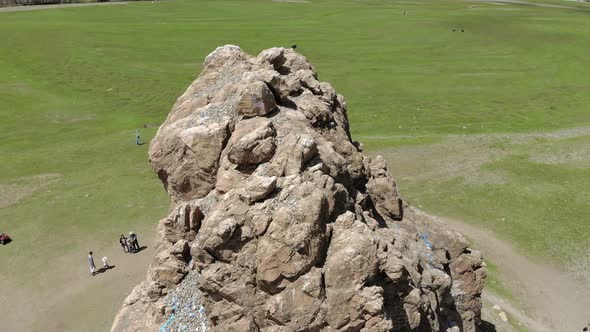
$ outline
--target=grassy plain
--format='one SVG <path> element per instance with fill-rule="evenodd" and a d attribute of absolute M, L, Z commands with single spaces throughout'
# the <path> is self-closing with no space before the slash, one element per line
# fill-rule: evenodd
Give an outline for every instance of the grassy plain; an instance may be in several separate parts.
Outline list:
<path fill-rule="evenodd" d="M 201 60 L 215 47 L 231 42 L 254 54 L 267 47 L 295 45 L 316 66 L 321 80 L 331 82 L 339 93 L 347 97 L 353 138 L 363 142 L 369 152 L 386 154 L 406 198 L 428 211 L 484 225 L 532 255 L 548 258 L 560 264 L 580 260 L 590 243 L 589 162 L 590 89 L 587 42 L 590 36 L 590 7 L 567 1 L 537 1 L 571 8 L 556 8 L 498 3 L 451 1 L 350 1 L 330 0 L 295 3 L 254 0 L 207 1 L 172 0 L 115 6 L 57 9 L 27 12 L 0 12 L 0 207 L 0 229 L 16 238 L 12 245 L 0 248 L 0 284 L 6 297 L 25 287 L 34 290 L 67 287 L 66 277 L 86 269 L 85 252 L 90 249 L 115 248 L 117 235 L 132 229 L 152 237 L 155 222 L 166 213 L 169 201 L 147 163 L 147 145 L 134 146 L 134 132 L 139 127 L 146 142 L 156 131 L 143 125 L 161 124 L 172 104 L 199 72 Z M 103 327 L 109 324 L 118 304 L 84 300 L 84 291 L 68 298 L 83 312 L 96 311 L 90 320 Z M 37 331 L 48 317 L 43 315 L 14 326 Z M 575 135 L 549 136 L 544 133 L 582 127 Z M 55 265 L 55 257 L 70 257 L 61 264 Z M 122 302 L 125 290 L 112 298 Z M 76 330 L 66 323 L 61 329 Z M 538 133 L 532 138 L 521 133 Z"/>

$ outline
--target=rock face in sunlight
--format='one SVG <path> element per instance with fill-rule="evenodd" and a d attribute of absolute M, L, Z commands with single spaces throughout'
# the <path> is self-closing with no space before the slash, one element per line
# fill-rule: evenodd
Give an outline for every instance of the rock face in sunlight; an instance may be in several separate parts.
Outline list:
<path fill-rule="evenodd" d="M 363 155 L 361 145 L 351 140 L 345 100 L 329 83 L 318 81 L 315 70 L 305 57 L 291 49 L 271 48 L 253 57 L 236 46 L 229 45 L 218 48 L 205 59 L 203 71 L 178 100 L 150 145 L 150 162 L 172 199 L 170 214 L 159 223 L 156 254 L 144 282 L 137 286 L 125 301 L 115 320 L 112 331 L 156 331 L 174 326 L 188 330 L 237 331 L 477 331 L 480 323 L 481 296 L 485 275 L 479 253 L 470 249 L 465 239 L 441 222 L 411 207 L 401 199 L 384 160 Z M 170 304 L 169 293 L 180 295 L 188 289 L 198 293 L 199 303 L 181 307 Z M 202 305 L 205 321 L 191 322 L 191 310 Z"/>

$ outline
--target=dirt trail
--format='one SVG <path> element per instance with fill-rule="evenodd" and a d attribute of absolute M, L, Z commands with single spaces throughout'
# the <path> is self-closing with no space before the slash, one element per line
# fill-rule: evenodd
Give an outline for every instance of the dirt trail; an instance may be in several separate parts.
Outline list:
<path fill-rule="evenodd" d="M 518 133 L 496 133 L 474 134 L 450 134 L 446 135 L 432 134 L 407 134 L 385 135 L 373 135 L 363 136 L 363 138 L 374 139 L 417 138 L 434 138 L 443 137 L 447 139 L 458 138 L 474 141 L 485 139 L 515 139 L 519 140 L 541 138 L 562 139 L 590 135 L 590 126 L 580 126 L 578 127 L 568 128 L 554 131 L 542 132 Z"/>
<path fill-rule="evenodd" d="M 460 177 L 470 184 L 502 184 L 511 182 L 510 176 L 501 169 L 490 169 L 482 166 L 520 155 L 529 155 L 530 162 L 555 165 L 569 165 L 575 167 L 590 167 L 590 125 L 551 132 L 500 134 L 457 135 L 439 136 L 441 142 L 414 146 L 404 146 L 389 148 L 379 151 L 389 162 L 391 169 L 395 169 L 398 185 L 405 183 L 414 183 L 436 179 L 443 179 L 448 180 Z M 577 142 L 564 143 L 568 139 L 581 139 Z M 406 136 L 388 136 L 387 138 L 402 138 Z M 415 137 L 431 137 L 427 135 Z"/>
<path fill-rule="evenodd" d="M 482 296 L 484 303 L 484 307 L 482 310 L 482 318 L 485 317 L 485 311 L 487 306 L 488 315 L 494 319 L 493 323 L 494 323 L 497 331 L 512 331 L 514 326 L 518 324 L 513 320 L 515 319 L 524 327 L 529 331 L 534 332 L 553 332 L 542 323 L 541 323 L 529 317 L 522 309 L 518 308 L 513 304 L 505 299 L 500 297 L 495 294 L 484 289 Z M 503 311 L 509 315 L 509 322 L 504 322 L 500 320 L 498 315 L 500 311 L 493 309 L 493 305 L 498 305 L 501 311 Z"/>
<path fill-rule="evenodd" d="M 484 292 L 484 299 L 500 305 L 502 309 L 525 325 L 529 330 L 542 332 L 563 331 L 581 331 L 590 321 L 590 290 L 586 289 L 583 284 L 571 278 L 569 274 L 547 264 L 531 260 L 518 252 L 516 248 L 504 241 L 497 238 L 491 231 L 459 221 L 450 219 L 442 219 L 453 228 L 468 237 L 483 254 L 485 259 L 494 262 L 502 273 L 503 282 L 515 296 L 519 303 L 512 304 L 488 292 Z M 519 307 L 525 309 L 520 311 Z"/>
<path fill-rule="evenodd" d="M 530 2 L 518 0 L 468 0 L 468 2 L 477 2 L 492 3 L 511 4 L 524 5 L 540 7 L 556 8 L 573 9 L 577 9 L 579 8 L 568 6 L 557 5 L 542 3 L 534 2 Z"/>
<path fill-rule="evenodd" d="M 48 186 L 60 180 L 63 175 L 55 173 L 47 173 L 33 176 L 23 177 L 4 182 L 0 182 L 0 209 L 16 204 L 23 199 L 31 195 L 36 191 Z"/>
<path fill-rule="evenodd" d="M 20 6 L 0 7 L 0 12 L 28 11 L 35 10 L 51 9 L 60 8 L 77 7 L 96 6 L 115 5 L 119 5 L 128 4 L 128 2 L 97 2 L 93 3 L 78 3 L 64 4 L 42 5 L 34 5 Z"/>
<path fill-rule="evenodd" d="M 136 228 L 142 236 L 140 244 L 148 247 L 137 254 L 124 254 L 117 242 L 117 238 L 109 245 L 92 245 L 95 250 L 95 263 L 99 269 L 102 265 L 101 258 L 106 255 L 114 268 L 96 276 L 90 276 L 88 268 L 86 246 L 80 245 L 85 250 L 79 250 L 75 253 L 53 258 L 48 268 L 40 270 L 32 265 L 30 271 L 31 275 L 21 276 L 22 282 L 14 279 L 7 271 L 0 271 L 0 303 L 1 331 L 74 331 L 103 332 L 109 330 L 116 312 L 120 305 L 136 284 L 145 279 L 146 270 L 154 254 L 152 239 L 154 231 L 146 228 L 145 232 Z M 9 246 L 20 246 L 25 244 L 14 241 Z"/>

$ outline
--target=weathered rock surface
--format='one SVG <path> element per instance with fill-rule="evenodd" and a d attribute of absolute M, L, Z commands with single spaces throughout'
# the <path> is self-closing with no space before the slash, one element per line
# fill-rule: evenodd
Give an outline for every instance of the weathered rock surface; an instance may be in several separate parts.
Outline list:
<path fill-rule="evenodd" d="M 448 330 L 477 331 L 480 323 L 481 295 L 485 274 L 479 252 L 470 249 L 464 238 L 439 221 L 409 206 L 398 194 L 394 181 L 381 157 L 372 159 L 362 154 L 360 144 L 351 140 L 345 100 L 327 83 L 318 81 L 316 72 L 303 56 L 290 49 L 272 48 L 255 57 L 247 54 L 236 46 L 223 46 L 211 53 L 205 60 L 203 72 L 178 100 L 150 145 L 150 162 L 173 200 L 170 215 L 159 223 L 156 256 L 148 271 L 147 280 L 138 285 L 125 301 L 115 320 L 112 331 L 156 331 L 171 320 L 174 311 L 165 294 L 197 288 L 190 298 L 200 298 L 208 321 L 203 325 L 213 331 L 442 331 Z M 185 313 L 182 324 L 191 324 Z M 190 270 L 190 283 L 183 281 Z"/>

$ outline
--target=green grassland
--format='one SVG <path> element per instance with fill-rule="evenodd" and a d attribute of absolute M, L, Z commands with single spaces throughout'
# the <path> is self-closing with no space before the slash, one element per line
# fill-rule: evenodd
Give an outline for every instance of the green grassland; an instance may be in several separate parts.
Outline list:
<path fill-rule="evenodd" d="M 539 134 L 527 138 L 517 134 L 465 136 L 448 139 L 416 147 L 393 147 L 380 150 L 394 164 L 394 174 L 398 175 L 400 190 L 414 203 L 428 211 L 478 224 L 492 230 L 530 255 L 544 257 L 559 265 L 567 265 L 572 262 L 579 268 L 585 264 L 587 276 L 590 269 L 588 250 L 590 246 L 590 203 L 590 131 L 587 126 L 572 137 L 554 131 L 555 137 Z M 439 151 L 444 146 L 448 147 L 443 152 Z M 404 160 L 392 160 L 397 157 Z"/>
<path fill-rule="evenodd" d="M 30 193 L 16 203 L 0 209 L 0 231 L 9 232 L 17 241 L 0 249 L 0 280 L 12 285 L 42 285 L 41 274 L 54 272 L 50 257 L 80 254 L 80 268 L 84 268 L 84 253 L 90 247 L 113 246 L 119 234 L 130 229 L 151 234 L 156 221 L 167 213 L 168 201 L 161 185 L 147 163 L 147 145 L 134 146 L 135 129 L 140 128 L 144 142 L 155 134 L 156 128 L 144 125 L 161 124 L 175 100 L 198 74 L 204 57 L 220 44 L 236 44 L 254 55 L 266 47 L 295 45 L 314 64 L 321 80 L 328 81 L 347 98 L 353 138 L 364 143 L 370 154 L 383 153 L 397 166 L 392 169 L 406 198 L 429 211 L 484 225 L 529 253 L 563 263 L 577 258 L 590 237 L 589 172 L 587 157 L 549 163 L 532 158 L 549 146 L 567 155 L 588 152 L 589 132 L 574 137 L 521 142 L 515 135 L 509 141 L 492 139 L 485 154 L 504 149 L 509 152 L 476 166 L 480 172 L 501 172 L 503 181 L 480 182 L 453 175 L 416 179 L 411 171 L 420 167 L 410 152 L 446 143 L 448 137 L 546 132 L 590 125 L 590 52 L 586 44 L 590 37 L 590 5 L 552 0 L 538 1 L 571 8 L 553 8 L 524 5 L 453 1 L 313 0 L 304 4 L 255 0 L 201 1 L 170 0 L 157 3 L 145 2 L 125 5 L 0 13 L 0 182 L 2 195 L 16 195 L 16 184 L 29 185 Z M 41 174 L 58 174 L 49 184 L 29 177 Z M 400 147 L 409 155 L 398 154 Z"/>

